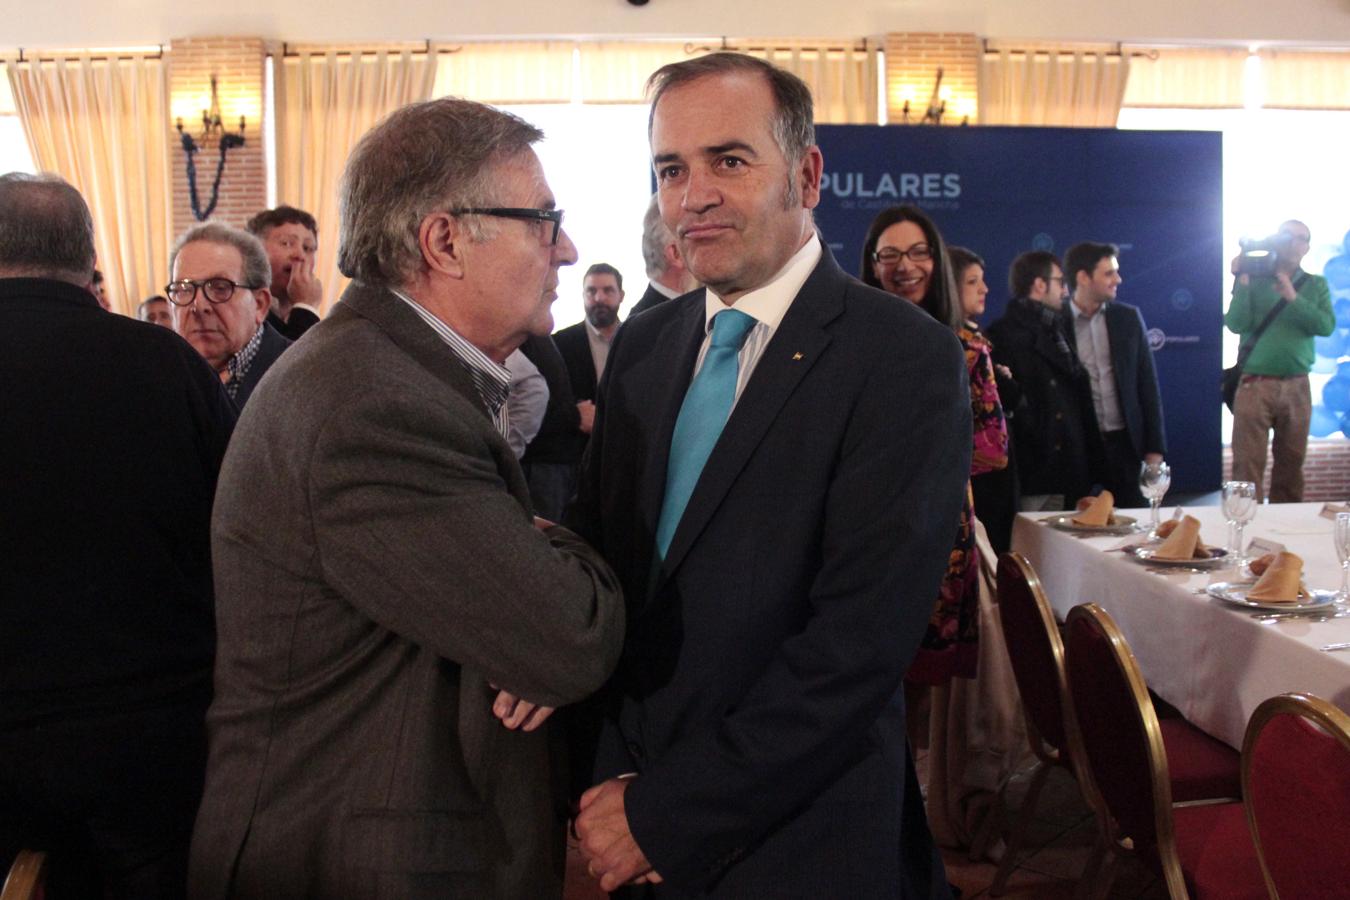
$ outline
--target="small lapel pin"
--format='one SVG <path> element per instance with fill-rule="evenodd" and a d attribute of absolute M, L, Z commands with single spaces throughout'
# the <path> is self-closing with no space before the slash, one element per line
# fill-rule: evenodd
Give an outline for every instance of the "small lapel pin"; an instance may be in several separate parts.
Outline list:
<path fill-rule="evenodd" d="M 800 352 L 795 352 L 792 358 L 795 361 L 803 359 L 803 354 Z"/>

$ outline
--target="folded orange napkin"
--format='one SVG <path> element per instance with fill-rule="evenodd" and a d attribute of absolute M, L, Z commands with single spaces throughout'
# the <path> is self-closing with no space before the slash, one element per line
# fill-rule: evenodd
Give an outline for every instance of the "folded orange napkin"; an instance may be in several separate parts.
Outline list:
<path fill-rule="evenodd" d="M 1306 593 L 1301 584 L 1303 560 L 1295 554 L 1285 551 L 1277 554 L 1255 585 L 1246 595 L 1248 599 L 1266 602 L 1298 602 Z"/>
<path fill-rule="evenodd" d="M 1169 530 L 1163 543 L 1153 554 L 1154 558 L 1173 560 L 1182 560 L 1198 558 L 1208 558 L 1210 554 L 1209 548 L 1201 541 L 1199 533 L 1200 523 L 1198 519 L 1189 515 L 1184 517 Z M 1161 526 L 1158 533 L 1163 533 Z"/>
<path fill-rule="evenodd" d="M 1268 553 L 1249 561 L 1248 567 L 1252 573 L 1258 577 L 1265 573 L 1276 557 L 1276 553 Z"/>
<path fill-rule="evenodd" d="M 1111 523 L 1114 506 L 1114 498 L 1110 491 L 1104 490 L 1096 497 L 1091 499 L 1087 506 L 1071 519 L 1074 524 L 1091 527 L 1102 527 Z"/>

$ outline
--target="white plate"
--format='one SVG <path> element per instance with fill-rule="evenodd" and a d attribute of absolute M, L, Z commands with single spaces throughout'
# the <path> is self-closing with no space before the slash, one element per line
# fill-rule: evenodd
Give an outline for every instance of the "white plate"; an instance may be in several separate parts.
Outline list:
<path fill-rule="evenodd" d="M 1229 554 L 1224 548 L 1209 548 L 1210 557 L 1175 559 L 1158 558 L 1156 554 L 1158 546 L 1135 545 L 1127 550 L 1127 554 L 1139 562 L 1152 566 L 1186 568 L 1216 568 L 1221 567 L 1227 563 Z"/>
<path fill-rule="evenodd" d="M 1135 533 L 1137 520 L 1130 516 L 1114 515 L 1115 523 L 1104 526 L 1084 526 L 1073 522 L 1074 513 L 1055 516 L 1042 520 L 1055 529 L 1078 534 L 1091 535 L 1126 535 Z"/>
<path fill-rule="evenodd" d="M 1217 582 L 1207 586 L 1207 592 L 1210 596 L 1230 604 L 1245 608 L 1272 611 L 1293 611 L 1316 610 L 1330 606 L 1335 602 L 1336 592 L 1327 590 L 1310 590 L 1310 599 L 1300 602 L 1276 602 L 1252 600 L 1247 598 L 1247 594 L 1255 586 L 1250 583 Z"/>

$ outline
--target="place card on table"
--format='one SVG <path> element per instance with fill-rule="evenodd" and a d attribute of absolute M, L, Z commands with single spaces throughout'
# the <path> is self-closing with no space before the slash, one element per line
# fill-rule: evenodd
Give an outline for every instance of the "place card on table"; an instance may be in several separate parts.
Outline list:
<path fill-rule="evenodd" d="M 1332 520 L 1334 520 L 1338 513 L 1350 513 L 1350 504 L 1342 503 L 1338 504 L 1329 502 L 1324 504 L 1319 514 L 1320 517 Z"/>
<path fill-rule="evenodd" d="M 1278 542 L 1257 537 L 1254 537 L 1249 543 L 1246 551 L 1247 557 L 1259 557 L 1268 554 L 1277 554 L 1286 550 L 1286 546 Z"/>

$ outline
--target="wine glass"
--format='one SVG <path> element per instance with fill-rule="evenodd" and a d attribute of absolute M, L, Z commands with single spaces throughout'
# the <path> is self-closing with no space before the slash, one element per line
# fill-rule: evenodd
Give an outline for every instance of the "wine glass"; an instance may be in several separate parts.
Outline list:
<path fill-rule="evenodd" d="M 1244 526 L 1253 519 L 1257 511 L 1256 485 L 1249 481 L 1230 481 L 1223 484 L 1222 505 L 1224 514 L 1230 525 L 1230 551 L 1234 556 L 1234 565 L 1239 569 L 1246 563 L 1243 542 Z"/>
<path fill-rule="evenodd" d="M 1139 484 L 1142 495 L 1149 500 L 1151 511 L 1151 528 L 1147 538 L 1157 540 L 1160 525 L 1159 516 L 1159 505 L 1170 486 L 1171 474 L 1169 464 L 1161 461 L 1155 464 L 1144 462 L 1141 466 Z"/>
<path fill-rule="evenodd" d="M 1337 604 L 1345 604 L 1350 598 L 1350 513 L 1336 513 L 1334 533 L 1335 546 L 1342 570 L 1342 577 L 1340 590 L 1337 597 Z"/>

